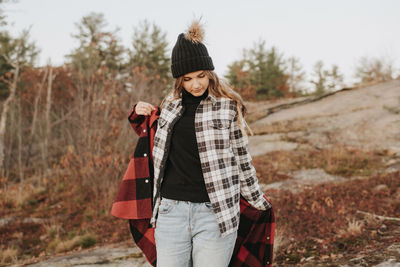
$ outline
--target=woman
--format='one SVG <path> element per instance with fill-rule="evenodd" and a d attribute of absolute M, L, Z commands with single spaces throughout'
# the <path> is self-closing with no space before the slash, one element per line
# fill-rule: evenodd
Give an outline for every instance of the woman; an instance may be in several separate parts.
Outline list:
<path fill-rule="evenodd" d="M 212 60 L 208 53 L 206 46 L 202 43 L 204 32 L 199 22 L 195 20 L 186 33 L 180 33 L 173 49 L 171 70 L 174 78 L 176 78 L 174 90 L 163 100 L 153 147 L 154 181 L 153 212 L 151 222 L 155 229 L 155 238 L 157 254 L 157 266 L 210 266 L 223 267 L 228 266 L 236 240 L 240 213 L 239 200 L 241 194 L 253 207 L 261 210 L 269 209 L 271 205 L 264 197 L 259 187 L 255 169 L 251 164 L 251 157 L 248 151 L 248 142 L 244 127 L 248 127 L 243 117 L 246 109 L 240 96 L 227 85 L 221 82 L 215 73 Z M 138 102 L 134 111 L 139 115 L 150 115 L 155 106 L 145 102 Z"/>

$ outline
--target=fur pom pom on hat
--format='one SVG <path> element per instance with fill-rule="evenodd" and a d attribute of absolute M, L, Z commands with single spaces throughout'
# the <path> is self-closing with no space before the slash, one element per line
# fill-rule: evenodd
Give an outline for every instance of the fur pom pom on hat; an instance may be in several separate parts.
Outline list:
<path fill-rule="evenodd" d="M 181 33 L 178 37 L 175 45 L 172 51 L 171 64 L 171 70 L 174 78 L 177 78 L 185 74 L 200 70 L 214 70 L 214 66 L 211 58 L 208 53 L 206 46 L 202 43 L 204 36 L 204 29 L 198 20 L 194 20 L 185 33 Z"/>
<path fill-rule="evenodd" d="M 188 29 L 185 35 L 185 38 L 190 41 L 194 43 L 200 43 L 203 41 L 204 33 L 204 29 L 203 27 L 198 20 L 194 20 L 191 25 Z"/>

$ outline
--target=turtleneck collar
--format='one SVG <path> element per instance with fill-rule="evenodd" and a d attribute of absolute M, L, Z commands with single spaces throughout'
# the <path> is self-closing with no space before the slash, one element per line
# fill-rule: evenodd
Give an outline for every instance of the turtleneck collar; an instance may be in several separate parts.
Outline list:
<path fill-rule="evenodd" d="M 208 95 L 208 87 L 203 94 L 204 95 L 198 96 L 194 96 L 190 93 L 184 89 L 182 91 L 182 102 L 185 103 L 198 103 L 202 100 L 206 98 Z"/>

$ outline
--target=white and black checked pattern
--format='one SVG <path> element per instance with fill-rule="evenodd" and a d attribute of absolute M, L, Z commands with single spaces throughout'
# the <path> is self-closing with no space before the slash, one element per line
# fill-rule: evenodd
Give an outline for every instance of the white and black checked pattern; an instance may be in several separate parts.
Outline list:
<path fill-rule="evenodd" d="M 251 163 L 252 159 L 248 151 L 248 136 L 243 136 L 237 121 L 237 110 L 235 102 L 228 98 L 217 98 L 209 95 L 199 103 L 195 116 L 195 129 L 198 148 L 203 175 L 207 191 L 219 224 L 221 235 L 224 236 L 237 230 L 240 216 L 240 193 L 255 209 L 266 210 L 272 206 L 265 198 L 259 187 L 255 169 Z M 183 110 L 181 99 L 170 101 L 162 110 L 158 122 L 158 126 L 154 140 L 153 152 L 154 172 L 154 178 L 153 215 L 151 221 L 152 225 L 155 226 L 160 200 L 160 188 L 167 159 L 173 126 L 182 114 Z"/>

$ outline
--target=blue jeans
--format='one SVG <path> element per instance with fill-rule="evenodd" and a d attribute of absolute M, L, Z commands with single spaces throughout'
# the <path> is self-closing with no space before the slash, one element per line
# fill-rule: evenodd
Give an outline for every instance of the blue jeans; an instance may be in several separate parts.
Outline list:
<path fill-rule="evenodd" d="M 157 254 L 157 267 L 224 267 L 228 266 L 232 255 L 237 235 L 237 231 L 221 238 L 217 220 L 209 202 L 203 203 L 197 203 L 186 201 L 181 201 L 162 198 L 158 213 L 158 217 L 154 234 L 155 238 Z"/>

